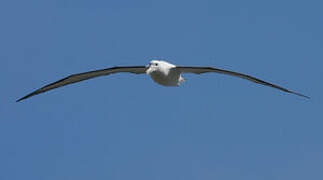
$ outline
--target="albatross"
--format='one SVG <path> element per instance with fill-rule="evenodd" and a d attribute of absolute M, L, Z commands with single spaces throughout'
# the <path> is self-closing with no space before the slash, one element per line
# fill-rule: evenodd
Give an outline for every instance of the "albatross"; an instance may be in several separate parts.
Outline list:
<path fill-rule="evenodd" d="M 151 60 L 147 66 L 117 66 L 109 68 L 98 70 L 75 74 L 73 74 L 62 79 L 47 85 L 34 91 L 27 95 L 17 100 L 17 102 L 21 101 L 28 98 L 66 85 L 75 83 L 97 77 L 117 73 L 125 72 L 137 74 L 145 74 L 150 75 L 153 81 L 160 85 L 167 86 L 179 86 L 185 80 L 182 76 L 183 73 L 190 73 L 199 74 L 212 72 L 217 73 L 233 76 L 251 81 L 252 82 L 267 86 L 289 93 L 297 95 L 302 97 L 309 98 L 308 96 L 295 92 L 279 86 L 248 75 L 232 71 L 217 68 L 213 67 L 204 67 L 182 66 L 177 66 L 168 62 L 161 60 Z"/>

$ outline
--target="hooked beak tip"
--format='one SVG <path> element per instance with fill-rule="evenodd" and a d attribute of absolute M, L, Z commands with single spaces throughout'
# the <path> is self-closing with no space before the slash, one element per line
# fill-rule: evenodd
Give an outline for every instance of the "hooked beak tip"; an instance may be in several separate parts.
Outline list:
<path fill-rule="evenodd" d="M 147 75 L 151 73 L 151 71 L 150 67 L 147 67 L 146 73 Z"/>

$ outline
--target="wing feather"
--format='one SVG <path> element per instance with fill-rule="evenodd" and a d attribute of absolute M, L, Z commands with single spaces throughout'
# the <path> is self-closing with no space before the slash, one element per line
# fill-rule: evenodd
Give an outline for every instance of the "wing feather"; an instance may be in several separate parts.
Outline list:
<path fill-rule="evenodd" d="M 176 67 L 180 72 L 185 73 L 193 73 L 198 74 L 210 72 L 214 72 L 222 74 L 224 74 L 237 77 L 244 79 L 260 84 L 274 88 L 278 89 L 285 92 L 294 94 L 302 97 L 309 98 L 311 98 L 307 96 L 293 91 L 292 91 L 282 87 L 276 85 L 262 80 L 248 75 L 232 71 L 225 70 L 211 67 Z"/>
<path fill-rule="evenodd" d="M 23 100 L 35 95 L 46 92 L 53 89 L 64 86 L 70 84 L 93 78 L 100 76 L 112 74 L 113 73 L 126 72 L 138 74 L 145 73 L 147 68 L 144 66 L 131 66 L 127 67 L 115 67 L 104 69 L 92 71 L 76 74 L 74 74 L 62 79 L 47 85 L 39 89 L 38 89 L 31 93 L 17 100 L 16 102 Z"/>

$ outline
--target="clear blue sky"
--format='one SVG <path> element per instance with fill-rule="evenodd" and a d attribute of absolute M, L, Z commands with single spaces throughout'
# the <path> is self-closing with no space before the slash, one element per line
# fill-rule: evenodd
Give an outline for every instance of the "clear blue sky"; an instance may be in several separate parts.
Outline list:
<path fill-rule="evenodd" d="M 0 119 L 0 180 L 32 179 L 37 180 L 74 179 L 83 180 L 94 179 L 127 180 L 131 179 L 150 180 L 215 180 L 284 180 L 323 179 L 323 108 L 323 20 L 322 1 L 277 0 L 269 1 L 210 0 L 186 1 L 163 0 L 158 1 L 138 0 L 107 1 L 101 0 L 58 0 L 54 1 L 34 0 L 1 0 L 0 5 L 0 66 L 1 72 Z M 71 74 L 119 65 L 144 65 L 155 58 L 164 59 L 179 65 L 213 66 L 246 73 L 312 97 L 310 100 L 235 78 L 217 74 L 185 75 L 187 80 L 182 87 L 168 88 L 157 85 L 145 75 L 116 74 L 87 81 L 65 87 L 16 103 L 16 99 L 42 86 Z"/>

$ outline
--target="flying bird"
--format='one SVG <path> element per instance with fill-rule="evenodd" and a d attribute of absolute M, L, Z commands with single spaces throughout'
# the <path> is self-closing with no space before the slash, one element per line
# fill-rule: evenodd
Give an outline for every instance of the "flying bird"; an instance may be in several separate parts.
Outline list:
<path fill-rule="evenodd" d="M 226 70 L 221 69 L 213 67 L 199 67 L 179 66 L 160 60 L 153 60 L 146 66 L 118 66 L 105 69 L 98 70 L 92 71 L 76 74 L 74 74 L 38 89 L 31 93 L 17 100 L 17 102 L 21 101 L 28 98 L 48 91 L 57 88 L 70 84 L 75 83 L 93 78 L 100 76 L 113 74 L 114 73 L 118 73 L 125 72 L 137 74 L 145 74 L 150 75 L 153 81 L 161 85 L 166 86 L 178 86 L 185 80 L 182 76 L 183 73 L 190 73 L 199 74 L 212 72 L 234 76 L 277 89 L 285 92 L 294 94 L 302 97 L 309 98 L 308 96 L 298 93 L 276 85 L 270 83 L 248 75 L 232 71 Z"/>

